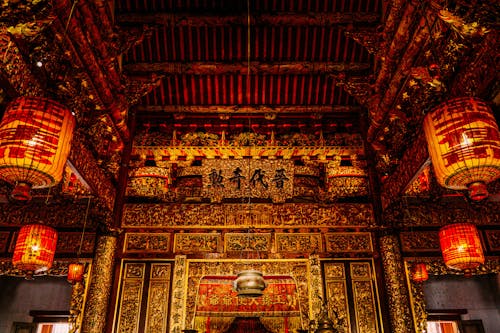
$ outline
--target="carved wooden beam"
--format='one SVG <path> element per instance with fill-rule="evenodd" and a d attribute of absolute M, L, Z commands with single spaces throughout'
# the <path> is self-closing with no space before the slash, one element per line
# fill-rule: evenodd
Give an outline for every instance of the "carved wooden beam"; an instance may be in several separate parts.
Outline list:
<path fill-rule="evenodd" d="M 341 24 L 345 25 L 356 23 L 374 24 L 379 22 L 381 18 L 379 14 L 370 12 L 338 13 L 325 13 L 321 12 L 309 13 L 281 12 L 270 14 L 252 15 L 250 24 L 253 25 L 259 24 L 264 25 L 283 25 L 326 26 Z M 154 24 L 174 26 L 183 26 L 196 27 L 230 25 L 247 25 L 247 14 L 222 16 L 213 14 L 198 15 L 190 13 L 167 13 L 141 14 L 134 13 L 132 14 L 121 14 L 116 17 L 116 22 L 120 24 Z"/>
<path fill-rule="evenodd" d="M 220 113 L 224 114 L 229 113 L 240 113 L 244 114 L 248 113 L 261 114 L 271 113 L 282 114 L 288 114 L 292 113 L 301 114 L 308 113 L 312 114 L 317 113 L 358 113 L 362 111 L 362 108 L 357 106 L 320 105 L 309 105 L 305 106 L 301 105 L 282 105 L 278 106 L 272 105 L 253 105 L 249 106 L 235 105 L 170 105 L 153 106 L 137 106 L 136 110 L 141 112 L 156 113 L 180 113 L 193 114 L 206 113 L 204 114 L 213 113 L 217 114 Z"/>
<path fill-rule="evenodd" d="M 409 184 L 410 184 L 418 174 L 421 169 L 430 163 L 428 154 L 426 141 L 423 132 L 421 132 L 413 143 L 406 151 L 400 162 L 398 167 L 395 172 L 388 177 L 383 184 L 381 190 L 381 197 L 382 209 L 386 209 L 392 202 L 400 199 L 401 195 Z"/>
<path fill-rule="evenodd" d="M 273 74 L 277 75 L 282 74 L 324 74 L 344 72 L 357 72 L 369 70 L 372 66 L 368 63 L 311 62 L 276 62 L 272 63 L 250 62 L 250 69 L 245 61 L 231 63 L 211 62 L 172 62 L 150 63 L 138 63 L 128 64 L 124 66 L 124 70 L 130 74 L 156 72 L 172 75 L 179 74 L 213 75 L 216 74 L 245 74 L 249 71 L 253 74 Z"/>
<path fill-rule="evenodd" d="M 113 208 L 115 198 L 116 190 L 110 180 L 105 174 L 95 160 L 92 154 L 88 148 L 82 135 L 77 132 L 75 132 L 69 157 L 68 159 L 96 195 L 103 206 L 111 212 Z"/>

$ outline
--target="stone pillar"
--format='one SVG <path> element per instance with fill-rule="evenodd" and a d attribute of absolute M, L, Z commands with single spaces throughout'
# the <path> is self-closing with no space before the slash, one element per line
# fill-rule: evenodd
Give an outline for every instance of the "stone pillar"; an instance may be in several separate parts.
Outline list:
<path fill-rule="evenodd" d="M 86 302 L 82 327 L 82 333 L 101 333 L 105 332 L 106 324 L 107 312 L 113 280 L 114 261 L 117 244 L 117 237 L 113 235 L 104 235 L 98 237 L 96 253 L 94 257 L 89 289 Z"/>
<path fill-rule="evenodd" d="M 400 244 L 397 235 L 391 234 L 379 237 L 380 250 L 384 274 L 384 282 L 389 305 L 391 332 L 396 333 L 415 333 L 411 309 L 411 305 L 408 288 L 406 282 L 406 274 L 400 248 Z"/>

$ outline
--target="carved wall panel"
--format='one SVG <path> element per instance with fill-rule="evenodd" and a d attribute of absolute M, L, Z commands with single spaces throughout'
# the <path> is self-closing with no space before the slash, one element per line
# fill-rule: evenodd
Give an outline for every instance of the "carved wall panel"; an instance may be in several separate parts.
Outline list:
<path fill-rule="evenodd" d="M 500 251 L 500 230 L 486 230 L 485 233 L 488 246 L 491 251 Z"/>
<path fill-rule="evenodd" d="M 72 289 L 72 293 L 70 303 L 70 314 L 68 320 L 70 326 L 69 333 L 80 333 L 84 314 L 85 303 L 89 285 L 90 274 L 92 265 L 89 263 L 84 263 L 85 266 L 84 271 L 84 277 L 82 282 L 78 282 L 73 285 Z"/>
<path fill-rule="evenodd" d="M 401 232 L 400 237 L 402 249 L 403 252 L 419 252 L 440 251 L 439 238 L 438 231 L 416 231 L 414 232 Z"/>
<path fill-rule="evenodd" d="M 138 253 L 142 252 L 155 253 L 166 253 L 170 251 L 170 245 L 171 233 L 128 233 L 125 235 L 123 253 Z"/>
<path fill-rule="evenodd" d="M 216 233 L 178 233 L 174 235 L 174 253 L 189 253 L 212 252 L 219 252 L 221 249 L 222 240 L 221 239 L 221 235 Z"/>
<path fill-rule="evenodd" d="M 280 205 L 264 204 L 253 204 L 250 214 L 245 205 L 237 204 L 186 204 L 182 205 L 140 204 L 126 204 L 123 212 L 122 226 L 126 228 L 170 227 L 175 228 L 222 228 L 241 227 L 241 221 L 247 219 L 250 227 L 275 228 L 286 228 L 304 226 L 317 227 L 375 226 L 372 204 L 350 204 L 344 203 L 325 206 L 320 206 L 316 204 L 284 204 Z"/>
<path fill-rule="evenodd" d="M 271 233 L 227 233 L 224 235 L 225 247 L 225 251 L 229 252 L 252 251 L 256 251 L 267 252 L 271 250 Z"/>
<path fill-rule="evenodd" d="M 377 324 L 377 315 L 376 300 L 377 298 L 372 281 L 372 269 L 369 263 L 351 263 L 350 266 L 352 282 L 354 305 L 355 303 L 356 323 L 357 331 L 365 333 L 379 332 Z"/>
<path fill-rule="evenodd" d="M 145 332 L 154 333 L 162 333 L 166 331 L 168 320 L 168 304 L 170 288 L 171 268 L 171 264 L 165 264 L 153 263 L 151 266 L 148 296 L 148 302 L 147 306 Z"/>
<path fill-rule="evenodd" d="M 4 231 L 0 232 L 0 253 L 5 253 L 8 247 L 9 237 L 11 233 L 8 231 Z"/>
<path fill-rule="evenodd" d="M 203 161 L 202 168 L 204 196 L 212 199 L 212 201 L 218 202 L 223 198 L 244 198 L 250 196 L 260 198 L 272 198 L 273 202 L 282 202 L 293 197 L 293 188 L 294 166 L 292 161 L 282 160 L 208 160 Z"/>
<path fill-rule="evenodd" d="M 184 311 L 186 300 L 186 296 L 187 292 L 185 283 L 187 278 L 187 267 L 188 263 L 185 255 L 177 255 L 175 258 L 173 278 L 172 279 L 172 290 L 170 324 L 170 328 L 169 332 L 174 333 L 180 333 L 185 327 L 183 323 L 184 321 Z"/>
<path fill-rule="evenodd" d="M 81 232 L 58 232 L 58 236 L 56 248 L 56 254 L 74 254 L 80 245 L 82 234 Z M 81 250 L 82 254 L 92 254 L 94 251 L 96 238 L 96 234 L 93 232 L 86 232 L 83 239 Z M 13 231 L 10 243 L 8 248 L 8 252 L 11 253 L 14 251 L 15 245 L 17 239 L 18 231 Z M 0 235 L 0 251 L 2 248 L 2 236 L 4 233 L 3 231 Z M 5 232 L 8 234 L 10 232 Z"/>
<path fill-rule="evenodd" d="M 325 234 L 326 244 L 326 251 L 332 253 L 362 252 L 373 252 L 371 233 L 367 232 L 347 233 L 339 232 L 337 233 L 329 233 Z"/>
<path fill-rule="evenodd" d="M 276 233 L 275 235 L 276 243 L 276 251 L 279 252 L 302 253 L 307 253 L 322 252 L 322 243 L 321 234 L 301 233 Z"/>
<path fill-rule="evenodd" d="M 119 333 L 125 332 L 128 333 L 140 332 L 149 333 L 164 333 L 168 325 L 168 318 L 172 264 L 168 262 L 131 262 L 123 262 L 120 279 L 120 293 L 117 302 L 117 316 L 115 319 L 115 328 L 114 332 Z"/>
<path fill-rule="evenodd" d="M 329 306 L 329 314 L 331 318 L 335 316 L 339 318 L 342 321 L 341 326 L 345 332 L 349 332 L 351 326 L 348 300 L 346 271 L 345 263 L 324 263 L 326 300 Z"/>
<path fill-rule="evenodd" d="M 120 301 L 119 306 L 120 312 L 118 320 L 117 332 L 122 333 L 139 333 L 140 303 L 141 305 L 143 287 L 145 274 L 145 264 L 137 263 L 127 263 L 124 267 Z"/>

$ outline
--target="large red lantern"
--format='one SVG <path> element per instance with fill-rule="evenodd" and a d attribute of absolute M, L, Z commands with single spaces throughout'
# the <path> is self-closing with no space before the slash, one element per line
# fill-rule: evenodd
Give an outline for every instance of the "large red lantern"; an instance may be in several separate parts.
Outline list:
<path fill-rule="evenodd" d="M 17 239 L 12 261 L 14 267 L 21 270 L 26 271 L 28 275 L 39 273 L 50 269 L 52 265 L 57 243 L 57 232 L 53 228 L 40 224 L 24 225 L 20 230 Z"/>
<path fill-rule="evenodd" d="M 411 276 L 412 280 L 418 283 L 428 280 L 428 273 L 427 268 L 425 263 L 415 263 L 412 265 L 411 272 Z"/>
<path fill-rule="evenodd" d="M 440 245 L 444 261 L 447 267 L 457 270 L 472 270 L 483 264 L 485 260 L 482 248 L 479 234 L 475 225 L 468 223 L 456 223 L 442 227 L 439 232 Z"/>
<path fill-rule="evenodd" d="M 20 97 L 10 103 L 0 124 L 0 178 L 16 186 L 10 196 L 17 200 L 26 201 L 31 198 L 30 193 L 31 188 L 42 188 L 56 185 L 62 178 L 64 168 L 70 148 L 75 121 L 70 111 L 62 105 L 46 98 L 34 97 Z"/>
<path fill-rule="evenodd" d="M 424 128 L 429 152 L 438 182 L 444 187 L 456 190 L 468 189 L 470 198 L 474 200 L 480 200 L 489 196 L 485 184 L 500 178 L 500 133 L 491 109 L 486 103 L 476 98 L 467 97 L 453 99 L 441 104 L 425 117 Z"/>

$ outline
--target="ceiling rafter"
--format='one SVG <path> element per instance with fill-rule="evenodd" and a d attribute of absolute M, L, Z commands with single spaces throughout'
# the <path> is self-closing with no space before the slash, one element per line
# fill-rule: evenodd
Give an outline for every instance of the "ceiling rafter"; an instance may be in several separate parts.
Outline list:
<path fill-rule="evenodd" d="M 288 12 L 284 11 L 270 14 L 260 14 L 251 16 L 251 24 L 274 25 L 315 26 L 346 25 L 355 23 L 373 24 L 380 22 L 380 14 L 371 12 L 344 12 L 340 13 L 336 12 L 326 13 L 321 12 L 307 13 Z M 175 26 L 187 26 L 194 27 L 232 25 L 247 25 L 247 19 L 246 14 L 222 16 L 218 14 L 168 13 L 156 13 L 152 14 L 148 13 L 142 14 L 133 13 L 129 14 L 118 14 L 115 21 L 120 24 L 153 24 Z"/>
<path fill-rule="evenodd" d="M 217 114 L 238 113 L 251 114 L 256 113 L 263 114 L 270 113 L 289 114 L 287 113 L 302 114 L 306 113 L 311 114 L 336 113 L 358 113 L 362 111 L 362 107 L 357 106 L 327 105 L 248 105 L 164 105 L 139 105 L 134 108 L 139 112 L 156 113 L 176 113 L 197 114 L 202 113 L 206 114 L 213 113 Z"/>
<path fill-rule="evenodd" d="M 124 65 L 124 69 L 127 73 L 132 75 L 138 73 L 158 72 L 164 74 L 192 74 L 199 75 L 222 74 L 234 74 L 232 73 L 245 74 L 248 72 L 248 64 L 242 61 L 229 63 L 217 62 L 170 62 L 148 63 L 143 62 Z M 301 74 L 305 75 L 310 74 L 323 74 L 345 72 L 354 73 L 368 71 L 371 67 L 370 63 L 327 62 L 292 61 L 274 62 L 256 62 L 254 61 L 250 63 L 250 72 L 253 74 Z"/>

